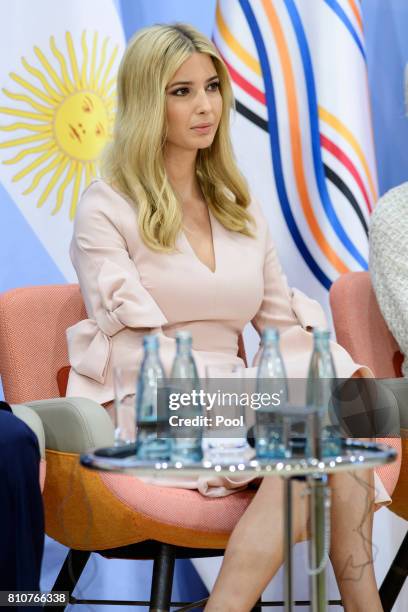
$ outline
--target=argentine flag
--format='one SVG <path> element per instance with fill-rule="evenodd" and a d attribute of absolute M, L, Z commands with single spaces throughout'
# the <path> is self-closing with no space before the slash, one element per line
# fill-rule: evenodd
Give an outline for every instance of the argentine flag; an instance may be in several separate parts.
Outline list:
<path fill-rule="evenodd" d="M 0 56 L 0 178 L 1 190 L 9 208 L 14 206 L 17 210 L 9 210 L 6 219 L 17 219 L 23 214 L 25 231 L 28 240 L 34 239 L 43 260 L 49 257 L 51 261 L 42 264 L 54 266 L 62 281 L 77 281 L 69 259 L 69 245 L 78 199 L 84 188 L 98 173 L 98 163 L 102 149 L 111 136 L 115 109 L 116 72 L 125 44 L 122 26 L 115 4 L 110 0 L 72 0 L 63 3 L 52 0 L 16 0 L 7 4 L 7 15 L 0 20 L 0 38 L 3 51 Z M 24 240 L 15 223 L 10 223 L 7 232 L 16 232 L 16 250 L 24 248 Z"/>

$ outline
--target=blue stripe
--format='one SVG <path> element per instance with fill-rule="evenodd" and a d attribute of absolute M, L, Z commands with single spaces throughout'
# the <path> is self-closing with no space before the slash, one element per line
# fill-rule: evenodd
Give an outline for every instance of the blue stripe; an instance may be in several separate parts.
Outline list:
<path fill-rule="evenodd" d="M 369 265 L 350 239 L 343 227 L 334 209 L 326 184 L 321 152 L 317 97 L 314 79 L 313 66 L 307 41 L 300 17 L 295 4 L 293 0 L 285 0 L 285 4 L 291 19 L 296 35 L 302 60 L 306 84 L 310 119 L 310 128 L 313 156 L 313 160 L 317 184 L 323 207 L 331 225 L 337 236 L 348 251 L 365 271 Z"/>
<path fill-rule="evenodd" d="M 362 43 L 353 25 L 347 15 L 339 4 L 337 0 L 324 0 L 327 5 L 333 10 L 349 31 L 351 35 L 356 43 L 364 59 L 366 59 L 365 51 Z"/>
<path fill-rule="evenodd" d="M 0 242 L 0 260 L 3 264 L 0 268 L 0 292 L 16 287 L 47 284 L 63 284 L 67 282 L 62 273 L 26 220 L 17 205 L 2 184 L 0 184 L 1 219 L 3 229 Z M 24 205 L 30 205 L 26 201 Z"/>
<path fill-rule="evenodd" d="M 251 31 L 256 47 L 262 70 L 265 88 L 266 104 L 268 110 L 269 132 L 269 136 L 274 173 L 279 200 L 282 211 L 289 230 L 296 245 L 308 267 L 321 284 L 328 290 L 331 285 L 331 281 L 319 266 L 308 249 L 299 231 L 292 213 L 284 181 L 280 149 L 276 108 L 274 89 L 270 67 L 266 50 L 259 27 L 252 9 L 248 0 L 239 0 L 242 9 L 244 13 Z"/>

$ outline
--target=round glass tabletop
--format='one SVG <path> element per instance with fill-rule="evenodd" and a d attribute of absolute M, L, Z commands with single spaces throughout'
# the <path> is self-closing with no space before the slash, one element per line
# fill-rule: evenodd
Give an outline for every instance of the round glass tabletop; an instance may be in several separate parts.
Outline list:
<path fill-rule="evenodd" d="M 142 461 L 136 457 L 134 444 L 98 449 L 82 454 L 79 460 L 84 467 L 95 470 L 131 474 L 137 476 L 148 475 L 154 477 L 162 478 L 164 473 L 173 476 L 181 472 L 185 475 L 214 472 L 221 475 L 242 474 L 257 476 L 278 475 L 285 478 L 292 478 L 296 476 L 301 476 L 371 468 L 394 461 L 397 454 L 395 450 L 384 444 L 353 440 L 344 440 L 341 454 L 321 459 L 300 457 L 271 460 L 259 460 L 255 458 L 253 448 L 240 460 L 233 463 L 219 463 L 205 459 L 201 462 L 185 464 L 181 462 L 159 461 Z"/>

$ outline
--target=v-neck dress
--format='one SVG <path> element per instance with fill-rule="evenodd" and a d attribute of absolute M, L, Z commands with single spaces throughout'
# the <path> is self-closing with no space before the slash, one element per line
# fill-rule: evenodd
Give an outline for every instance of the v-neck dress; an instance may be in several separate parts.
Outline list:
<path fill-rule="evenodd" d="M 114 364 L 129 369 L 139 365 L 143 356 L 142 342 L 144 334 L 152 332 L 159 334 L 161 360 L 168 375 L 175 353 L 175 335 L 178 330 L 189 330 L 192 334 L 194 355 L 200 375 L 204 375 L 206 366 L 234 362 L 245 365 L 238 355 L 238 337 L 250 321 L 259 333 L 267 326 L 277 327 L 281 333 L 281 348 L 288 376 L 292 378 L 306 378 L 312 345 L 311 327 L 327 325 L 323 311 L 319 304 L 296 289 L 290 289 L 283 274 L 260 206 L 252 200 L 249 210 L 256 222 L 256 238 L 251 238 L 225 228 L 209 208 L 216 266 L 214 273 L 199 259 L 183 232 L 179 233 L 175 251 L 170 253 L 156 252 L 144 244 L 139 232 L 135 207 L 131 203 L 102 180 L 95 180 L 82 194 L 76 215 L 70 253 L 79 281 L 88 317 L 67 330 L 68 350 L 71 367 L 66 395 L 92 398 L 101 403 L 111 402 L 114 396 L 112 374 Z M 354 363 L 346 351 L 336 343 L 330 343 L 339 377 L 347 378 L 360 368 L 363 375 L 371 375 L 369 370 Z M 134 380 L 128 380 L 129 393 L 134 392 Z M 224 481 L 218 491 L 225 494 Z"/>

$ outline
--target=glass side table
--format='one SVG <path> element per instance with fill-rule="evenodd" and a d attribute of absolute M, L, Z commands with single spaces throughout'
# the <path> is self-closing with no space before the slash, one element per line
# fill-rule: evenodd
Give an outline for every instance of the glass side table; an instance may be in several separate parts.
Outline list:
<path fill-rule="evenodd" d="M 325 546 L 325 509 L 328 485 L 328 474 L 343 471 L 354 471 L 360 469 L 374 468 L 380 465 L 393 462 L 397 454 L 395 450 L 383 444 L 352 440 L 344 440 L 341 455 L 319 459 L 310 458 L 295 458 L 266 461 L 248 458 L 233 464 L 223 464 L 204 461 L 191 465 L 184 465 L 180 462 L 148 462 L 138 460 L 134 453 L 120 458 L 106 456 L 110 449 L 104 449 L 105 455 L 101 455 L 101 449 L 82 454 L 80 460 L 84 467 L 94 470 L 130 474 L 136 476 L 162 477 L 164 473 L 174 476 L 181 472 L 186 475 L 214 472 L 221 475 L 242 474 L 246 476 L 262 477 L 274 475 L 284 479 L 285 492 L 284 499 L 284 530 L 285 612 L 293 611 L 292 515 L 292 480 L 301 478 L 307 480 L 310 491 L 310 522 L 311 526 L 310 557 L 316 571 L 311 572 L 311 611 L 316 612 L 327 611 L 326 580 L 325 563 L 322 563 Z M 126 454 L 126 449 L 121 447 L 122 452 Z M 132 445 L 129 445 L 129 452 L 132 452 Z"/>

